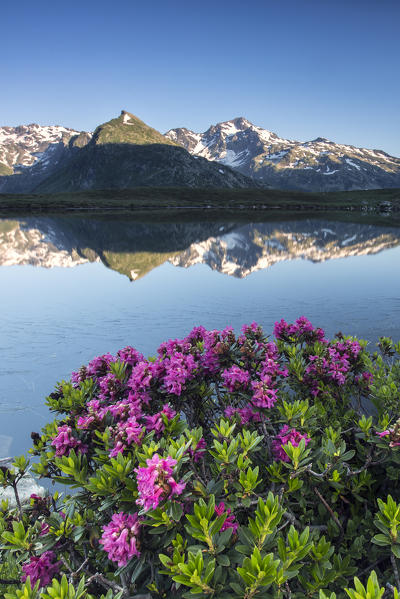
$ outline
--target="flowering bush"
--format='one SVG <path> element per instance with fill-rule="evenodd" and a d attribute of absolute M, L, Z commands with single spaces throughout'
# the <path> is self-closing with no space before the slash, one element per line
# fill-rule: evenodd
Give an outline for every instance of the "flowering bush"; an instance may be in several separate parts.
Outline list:
<path fill-rule="evenodd" d="M 30 505 L 20 505 L 17 482 L 30 465 L 24 457 L 16 459 L 13 468 L 0 470 L 0 483 L 14 487 L 17 506 L 12 509 L 3 501 L 0 512 L 1 556 L 0 579 L 6 599 L 95 598 L 119 599 L 137 597 L 291 598 L 380 597 L 385 593 L 398 597 L 400 547 L 400 409 L 400 345 L 382 337 L 378 352 L 369 353 L 366 342 L 339 334 L 330 341 L 303 316 L 291 325 L 282 320 L 274 326 L 275 341 L 267 338 L 259 325 L 245 326 L 237 336 L 230 327 L 218 332 L 196 327 L 183 339 L 162 343 L 155 357 L 146 359 L 132 347 L 99 357 L 72 374 L 71 381 L 60 383 L 46 401 L 57 419 L 32 436 L 35 475 L 72 487 L 70 495 L 31 496 Z M 357 577 L 350 589 L 353 574 L 367 580 L 365 588 Z M 387 587 L 379 586 L 378 575 Z"/>

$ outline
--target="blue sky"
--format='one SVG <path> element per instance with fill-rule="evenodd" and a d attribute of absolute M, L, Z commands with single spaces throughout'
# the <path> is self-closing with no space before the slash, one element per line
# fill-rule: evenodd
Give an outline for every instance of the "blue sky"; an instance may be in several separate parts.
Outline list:
<path fill-rule="evenodd" d="M 2 5 L 0 46 L 2 58 L 0 71 L 1 77 L 0 124 L 13 126 L 24 123 L 61 124 L 82 130 L 90 130 L 126 109 L 162 132 L 174 127 L 184 126 L 202 132 L 211 124 L 241 116 L 284 137 L 302 140 L 323 136 L 338 142 L 381 149 L 400 157 L 400 34 L 400 2 L 396 0 L 246 0 L 149 0 L 145 1 L 61 0 L 21 1 Z"/>

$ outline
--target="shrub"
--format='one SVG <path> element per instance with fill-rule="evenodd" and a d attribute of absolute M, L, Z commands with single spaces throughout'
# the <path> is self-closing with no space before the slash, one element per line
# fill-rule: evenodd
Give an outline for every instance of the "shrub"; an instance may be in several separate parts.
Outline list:
<path fill-rule="evenodd" d="M 267 338 L 258 324 L 243 327 L 239 336 L 230 328 L 216 332 L 197 327 L 184 339 L 162 343 L 156 357 L 146 359 L 132 347 L 98 357 L 72 375 L 71 381 L 59 383 L 46 402 L 58 418 L 33 435 L 34 473 L 71 487 L 71 495 L 32 496 L 29 505 L 1 506 L 0 526 L 2 562 L 15 564 L 21 583 L 7 589 L 6 599 L 169 597 L 212 597 L 216 598 L 297 597 L 380 597 L 386 592 L 397 597 L 400 546 L 399 425 L 400 345 L 382 337 L 378 352 L 369 353 L 366 342 L 339 334 L 330 341 L 303 316 L 291 325 L 282 320 L 274 326 L 275 342 Z M 17 488 L 18 479 L 29 467 L 24 457 L 0 473 L 2 483 Z M 3 584 L 15 584 L 17 580 L 0 579 Z M 378 576 L 387 587 L 379 587 Z"/>

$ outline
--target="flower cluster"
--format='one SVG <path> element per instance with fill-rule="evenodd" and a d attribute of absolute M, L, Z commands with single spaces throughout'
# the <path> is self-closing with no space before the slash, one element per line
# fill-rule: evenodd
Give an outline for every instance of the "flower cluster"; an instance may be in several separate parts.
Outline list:
<path fill-rule="evenodd" d="M 108 525 L 102 527 L 103 533 L 99 542 L 107 553 L 110 560 L 117 563 L 119 567 L 124 566 L 133 556 L 140 557 L 138 538 L 140 531 L 140 520 L 137 514 L 126 514 L 121 512 L 113 514 L 111 521 Z"/>
<path fill-rule="evenodd" d="M 55 561 L 56 557 L 55 553 L 52 551 L 46 551 L 39 556 L 40 557 L 32 556 L 29 562 L 21 566 L 24 573 L 21 579 L 24 582 L 29 575 L 32 587 L 39 580 L 40 588 L 49 584 L 52 579 L 59 571 L 61 565 L 61 561 Z"/>
<path fill-rule="evenodd" d="M 304 439 L 306 447 L 311 440 L 306 434 L 302 434 L 294 428 L 290 428 L 288 425 L 284 425 L 276 436 L 276 437 L 272 442 L 272 452 L 275 460 L 279 460 L 285 462 L 290 462 L 290 459 L 282 447 L 290 442 L 294 447 L 297 447 L 302 439 Z"/>
<path fill-rule="evenodd" d="M 331 382 L 338 386 L 342 386 L 346 384 L 349 376 L 353 371 L 357 361 L 361 348 L 358 342 L 349 339 L 345 341 L 334 342 L 326 346 L 326 349 L 323 355 L 311 355 L 307 358 L 309 362 L 305 370 L 304 382 L 309 385 L 312 395 L 317 396 L 320 392 L 320 382 L 327 383 Z"/>
<path fill-rule="evenodd" d="M 146 460 L 147 467 L 141 467 L 135 470 L 137 474 L 137 480 L 139 496 L 136 502 L 139 505 L 143 506 L 145 510 L 154 509 L 159 505 L 160 501 L 174 495 L 178 496 L 182 493 L 186 486 L 184 482 L 178 483 L 172 476 L 174 467 L 178 462 L 169 456 L 162 458 L 156 453 L 152 458 Z"/>
<path fill-rule="evenodd" d="M 318 328 L 314 328 L 310 321 L 306 317 L 302 316 L 296 320 L 294 324 L 289 324 L 283 319 L 280 321 L 275 323 L 274 334 L 277 339 L 286 340 L 293 338 L 298 342 L 304 341 L 310 343 L 317 341 L 324 344 L 326 342 L 324 330 Z"/>

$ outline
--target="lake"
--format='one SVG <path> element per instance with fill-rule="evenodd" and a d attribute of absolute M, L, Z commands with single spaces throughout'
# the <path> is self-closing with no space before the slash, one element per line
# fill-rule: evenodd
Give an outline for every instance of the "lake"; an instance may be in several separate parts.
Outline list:
<path fill-rule="evenodd" d="M 51 417 L 43 401 L 57 383 L 96 355 L 131 345 L 151 356 L 162 341 L 186 335 L 193 326 L 201 324 L 208 328 L 222 328 L 230 324 L 238 331 L 243 324 L 257 321 L 271 334 L 275 320 L 284 318 L 290 322 L 302 314 L 332 335 L 339 331 L 368 339 L 373 344 L 381 334 L 400 340 L 400 228 L 317 219 L 287 220 L 258 222 L 138 222 L 130 218 L 94 217 L 29 217 L 17 219 L 0 219 L 0 286 L 1 290 L 0 387 L 0 458 L 25 452 L 31 445 L 30 432 L 39 430 Z"/>

